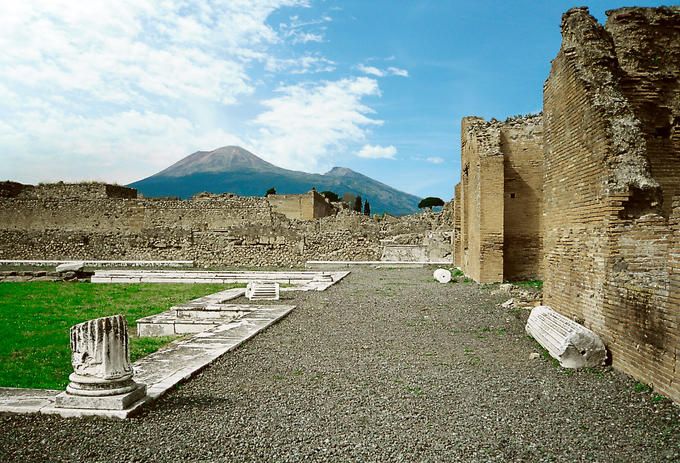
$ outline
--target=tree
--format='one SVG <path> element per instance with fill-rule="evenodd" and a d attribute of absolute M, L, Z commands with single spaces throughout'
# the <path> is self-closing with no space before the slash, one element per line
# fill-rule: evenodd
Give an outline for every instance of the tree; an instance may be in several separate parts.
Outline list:
<path fill-rule="evenodd" d="M 419 202 L 418 206 L 420 209 L 424 208 L 428 208 L 432 209 L 432 207 L 443 206 L 445 205 L 445 203 L 441 198 L 435 197 L 427 197 L 425 198 Z"/>
<path fill-rule="evenodd" d="M 326 198 L 331 202 L 339 202 L 340 200 L 339 195 L 332 191 L 322 191 L 320 194 Z"/>
<path fill-rule="evenodd" d="M 276 189 L 273 187 L 272 187 L 268 189 L 265 194 L 265 197 L 271 195 L 276 195 Z"/>
<path fill-rule="evenodd" d="M 363 211 L 365 216 L 370 216 L 370 205 L 367 199 L 364 204 L 364 209 Z"/>
<path fill-rule="evenodd" d="M 362 199 L 360 195 L 358 195 L 355 200 L 353 210 L 360 213 L 362 212 Z"/>

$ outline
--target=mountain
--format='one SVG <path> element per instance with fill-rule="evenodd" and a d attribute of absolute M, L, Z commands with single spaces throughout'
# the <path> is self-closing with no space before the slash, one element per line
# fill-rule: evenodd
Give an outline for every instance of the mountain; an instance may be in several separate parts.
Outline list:
<path fill-rule="evenodd" d="M 238 146 L 227 146 L 211 151 L 199 151 L 188 156 L 156 174 L 128 185 L 148 197 L 173 196 L 188 198 L 200 192 L 223 193 L 228 192 L 245 196 L 262 196 L 269 188 L 274 187 L 279 194 L 298 194 L 308 192 L 313 186 L 319 191 L 331 190 L 341 196 L 347 192 L 369 200 L 373 214 L 385 212 L 395 215 L 403 215 L 417 212 L 420 198 L 403 192 L 347 168 L 335 167 L 325 174 L 314 174 L 280 168 L 261 159 L 252 153 Z"/>

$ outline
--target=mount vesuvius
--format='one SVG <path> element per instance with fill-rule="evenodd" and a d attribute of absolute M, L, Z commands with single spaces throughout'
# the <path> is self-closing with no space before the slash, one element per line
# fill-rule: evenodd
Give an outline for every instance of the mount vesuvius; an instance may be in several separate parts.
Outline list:
<path fill-rule="evenodd" d="M 319 191 L 331 190 L 341 196 L 348 192 L 369 200 L 373 214 L 385 212 L 395 215 L 403 215 L 417 212 L 420 198 L 396 189 L 346 168 L 336 167 L 322 175 L 284 169 L 267 162 L 239 146 L 227 146 L 211 151 L 197 151 L 158 173 L 129 185 L 147 197 L 172 196 L 187 198 L 201 192 L 220 193 L 228 192 L 245 196 L 262 196 L 269 187 L 274 187 L 278 194 L 298 194 L 308 192 L 313 186 Z"/>

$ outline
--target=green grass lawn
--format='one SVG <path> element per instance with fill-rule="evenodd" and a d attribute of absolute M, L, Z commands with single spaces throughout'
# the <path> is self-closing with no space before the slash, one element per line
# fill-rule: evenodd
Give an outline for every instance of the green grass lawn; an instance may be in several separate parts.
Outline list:
<path fill-rule="evenodd" d="M 130 331 L 131 361 L 135 360 L 156 350 L 174 338 L 136 338 L 136 319 L 162 312 L 175 305 L 215 292 L 245 285 L 201 284 L 105 284 L 46 282 L 32 282 L 18 283 L 0 283 L 0 387 L 14 387 L 64 389 L 68 382 L 68 377 L 72 370 L 70 359 L 69 330 L 71 326 L 87 320 L 110 315 L 121 314 L 126 317 Z"/>

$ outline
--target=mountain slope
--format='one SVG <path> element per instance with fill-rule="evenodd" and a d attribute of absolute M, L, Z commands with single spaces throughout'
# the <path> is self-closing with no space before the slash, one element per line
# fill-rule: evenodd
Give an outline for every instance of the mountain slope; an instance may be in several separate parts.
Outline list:
<path fill-rule="evenodd" d="M 129 185 L 147 197 L 168 196 L 190 197 L 197 193 L 205 191 L 216 193 L 228 192 L 248 196 L 262 196 L 268 188 L 275 187 L 278 194 L 298 194 L 308 192 L 313 186 L 319 191 L 331 190 L 341 195 L 347 192 L 360 195 L 371 203 L 371 209 L 373 213 L 387 212 L 395 215 L 403 215 L 419 211 L 417 205 L 420 198 L 397 190 L 389 186 L 346 168 L 336 167 L 327 173 L 322 175 L 284 169 L 269 163 L 240 147 L 228 146 L 208 152 L 199 150 L 153 176 L 140 180 Z"/>

